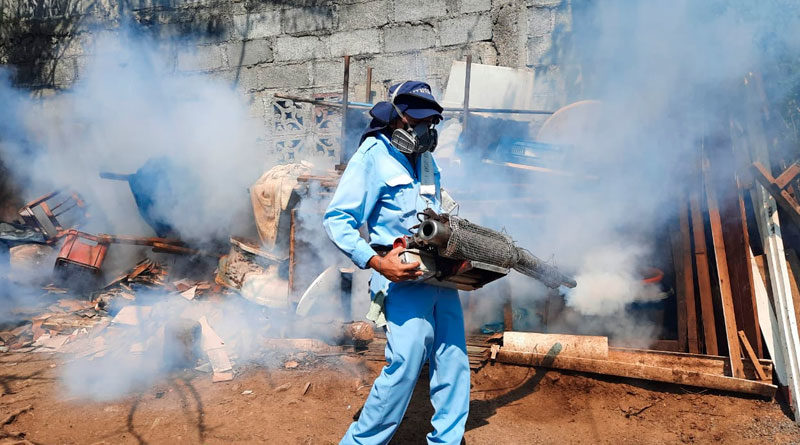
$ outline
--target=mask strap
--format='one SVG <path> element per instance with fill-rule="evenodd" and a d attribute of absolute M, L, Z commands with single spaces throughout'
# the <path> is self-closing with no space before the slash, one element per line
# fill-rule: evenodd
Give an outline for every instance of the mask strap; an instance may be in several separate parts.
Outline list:
<path fill-rule="evenodd" d="M 406 125 L 410 125 L 403 113 L 400 111 L 395 102 L 397 96 L 399 91 L 408 81 L 404 81 L 395 89 L 391 96 L 391 100 L 390 101 L 393 107 L 398 114 L 400 118 Z"/>

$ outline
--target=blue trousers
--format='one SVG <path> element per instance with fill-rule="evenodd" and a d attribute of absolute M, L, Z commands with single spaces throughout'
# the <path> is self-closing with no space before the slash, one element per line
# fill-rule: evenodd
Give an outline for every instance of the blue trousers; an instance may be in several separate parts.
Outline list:
<path fill-rule="evenodd" d="M 384 303 L 387 320 L 387 344 L 385 352 L 387 363 L 375 381 L 358 420 L 351 424 L 340 444 L 385 444 L 390 441 L 406 411 L 422 367 L 425 362 L 429 362 L 430 386 L 430 398 L 435 411 L 432 420 L 433 431 L 427 435 L 428 444 L 460 444 L 464 433 L 469 407 L 470 383 L 470 370 L 466 350 L 463 315 L 457 291 L 418 283 L 391 284 Z"/>

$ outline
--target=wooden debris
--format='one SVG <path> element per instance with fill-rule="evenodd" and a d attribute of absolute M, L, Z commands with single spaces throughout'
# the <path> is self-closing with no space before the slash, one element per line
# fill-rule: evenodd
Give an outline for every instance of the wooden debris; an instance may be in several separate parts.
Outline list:
<path fill-rule="evenodd" d="M 708 258 L 706 246 L 705 230 L 703 220 L 703 214 L 701 210 L 700 198 L 695 190 L 690 193 L 690 201 L 692 225 L 692 232 L 694 240 L 694 250 L 701 307 L 701 313 L 703 328 L 705 351 L 707 354 L 717 356 L 718 352 L 715 319 L 712 297 Z"/>
<path fill-rule="evenodd" d="M 135 326 L 140 324 L 142 320 L 148 318 L 152 310 L 152 306 L 140 306 L 130 305 L 122 308 L 111 321 L 113 323 Z"/>
<path fill-rule="evenodd" d="M 212 382 L 223 381 L 217 379 L 231 377 L 227 380 L 232 380 L 233 376 L 232 369 L 232 364 L 226 351 L 222 340 L 211 327 L 206 317 L 202 316 L 198 321 L 201 327 L 202 342 L 203 348 L 208 357 L 210 363 L 214 373 L 212 377 Z"/>
<path fill-rule="evenodd" d="M 704 159 L 704 175 L 706 183 L 706 192 L 711 229 L 717 269 L 717 275 L 721 300 L 722 311 L 732 371 L 732 375 L 737 378 L 744 378 L 744 374 L 739 346 L 730 277 L 728 271 L 728 267 L 720 214 L 713 183 L 707 170 L 708 161 Z"/>
<path fill-rule="evenodd" d="M 721 390 L 754 394 L 772 398 L 777 387 L 766 383 L 737 378 L 695 372 L 677 368 L 667 368 L 624 362 L 573 357 L 566 357 L 550 354 L 540 354 L 506 350 L 502 347 L 497 355 L 497 361 L 503 363 L 571 370 L 575 371 L 663 382 Z"/>
<path fill-rule="evenodd" d="M 180 293 L 181 296 L 186 299 L 192 301 L 195 297 L 195 295 L 198 288 L 198 286 L 194 286 Z"/>
<path fill-rule="evenodd" d="M 767 376 L 758 364 L 758 358 L 748 340 L 746 335 L 742 329 L 738 333 L 739 338 L 744 349 L 746 353 L 746 357 L 754 364 L 754 368 L 758 376 L 759 380 L 768 380 Z"/>
<path fill-rule="evenodd" d="M 309 380 L 304 386 L 302 393 L 302 395 L 306 395 L 308 392 L 312 384 Z"/>

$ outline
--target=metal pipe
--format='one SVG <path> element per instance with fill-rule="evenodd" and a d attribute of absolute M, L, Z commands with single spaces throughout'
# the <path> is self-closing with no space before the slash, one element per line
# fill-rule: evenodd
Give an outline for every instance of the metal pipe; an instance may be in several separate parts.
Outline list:
<path fill-rule="evenodd" d="M 465 73 L 464 94 L 463 106 L 462 129 L 462 134 L 467 135 L 468 124 L 469 108 L 469 102 L 470 84 L 471 72 L 472 56 L 467 54 L 466 63 Z"/>
<path fill-rule="evenodd" d="M 343 107 L 342 111 L 341 130 L 340 155 L 339 164 L 344 164 L 346 160 L 345 157 L 346 150 L 347 120 L 348 101 L 349 91 L 350 60 L 350 55 L 346 55 L 344 58 L 343 92 L 342 97 L 342 101 Z"/>
<path fill-rule="evenodd" d="M 372 102 L 372 86 L 371 88 L 372 80 L 372 67 L 367 67 L 366 78 L 366 89 L 365 100 L 368 104 Z"/>

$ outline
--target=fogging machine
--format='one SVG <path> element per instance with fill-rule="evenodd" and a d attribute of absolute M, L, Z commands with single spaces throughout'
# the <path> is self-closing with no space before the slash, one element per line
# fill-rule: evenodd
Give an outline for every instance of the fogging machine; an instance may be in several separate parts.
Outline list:
<path fill-rule="evenodd" d="M 463 290 L 474 290 L 506 275 L 513 269 L 525 275 L 536 279 L 552 289 L 562 285 L 571 288 L 577 286 L 575 280 L 561 273 L 556 267 L 541 260 L 526 249 L 516 246 L 512 239 L 506 234 L 472 223 L 465 219 L 447 214 L 438 214 L 429 208 L 419 214 L 420 222 L 412 236 L 405 236 L 395 240 L 393 247 L 404 247 L 400 257 L 404 263 L 419 262 L 423 275 L 418 279 L 431 284 Z"/>

